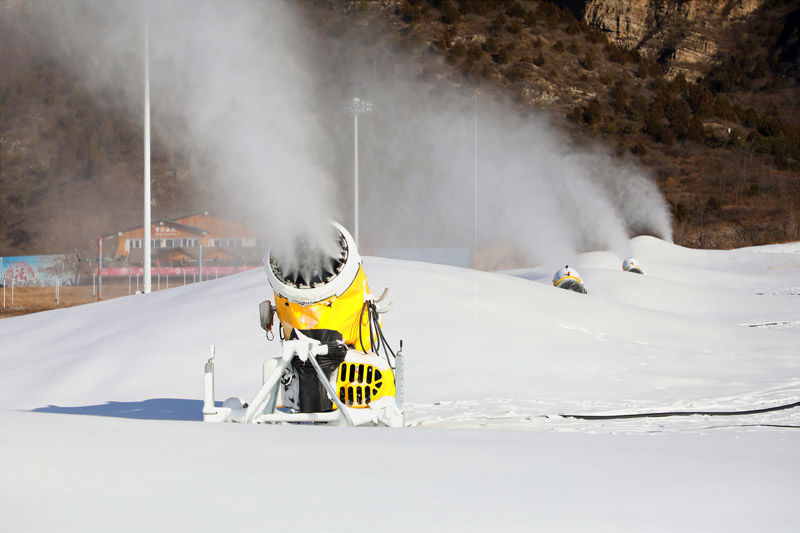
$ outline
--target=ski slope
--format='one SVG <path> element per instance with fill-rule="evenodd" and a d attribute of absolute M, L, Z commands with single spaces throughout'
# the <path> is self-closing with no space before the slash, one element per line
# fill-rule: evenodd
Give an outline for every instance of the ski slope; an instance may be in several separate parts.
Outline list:
<path fill-rule="evenodd" d="M 422 263 L 366 257 L 365 268 L 373 293 L 390 286 L 394 309 L 384 318 L 386 338 L 405 341 L 407 429 L 215 425 L 195 422 L 201 418 L 202 371 L 211 343 L 216 346 L 217 400 L 236 395 L 250 400 L 260 387 L 260 365 L 265 357 L 279 353 L 278 344 L 268 343 L 258 325 L 257 302 L 272 297 L 263 272 L 258 270 L 196 285 L 0 321 L 0 472 L 0 529 L 11 531 L 241 530 L 247 528 L 292 527 L 299 531 L 464 531 L 556 529 L 566 531 L 794 531 L 800 517 L 800 408 L 767 410 L 800 402 L 800 243 L 723 251 L 689 250 L 646 236 L 630 241 L 646 276 L 621 272 L 622 257 L 597 251 L 568 259 L 584 278 L 588 296 L 552 288 L 551 275 L 562 263 L 506 273 L 489 273 Z M 760 410 L 765 412 L 733 416 L 682 416 L 588 420 L 559 416 Z"/>

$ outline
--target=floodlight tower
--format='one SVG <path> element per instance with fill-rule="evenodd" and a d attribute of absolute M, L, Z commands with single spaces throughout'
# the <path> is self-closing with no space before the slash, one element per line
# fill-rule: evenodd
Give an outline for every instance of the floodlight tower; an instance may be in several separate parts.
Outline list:
<path fill-rule="evenodd" d="M 144 86 L 144 192 L 143 255 L 143 270 L 144 294 L 151 293 L 151 186 L 150 165 L 151 161 L 150 152 L 150 102 L 149 79 L 149 28 L 147 18 L 147 13 L 145 13 Z"/>
<path fill-rule="evenodd" d="M 347 111 L 354 116 L 354 240 L 357 247 L 359 244 L 359 190 L 358 167 L 358 115 L 365 114 L 371 112 L 373 106 L 370 102 L 362 100 L 358 98 L 353 98 L 347 105 Z"/>

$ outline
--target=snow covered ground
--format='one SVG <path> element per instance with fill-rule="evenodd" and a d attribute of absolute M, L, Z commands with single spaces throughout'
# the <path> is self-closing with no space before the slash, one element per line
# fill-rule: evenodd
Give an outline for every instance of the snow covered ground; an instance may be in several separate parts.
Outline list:
<path fill-rule="evenodd" d="M 140 531 L 144 529 L 213 531 L 292 526 L 298 531 L 466 531 L 555 529 L 565 531 L 795 531 L 800 519 L 800 407 L 734 416 L 681 416 L 587 420 L 559 415 L 757 411 L 800 401 L 800 243 L 723 251 L 688 250 L 645 236 L 630 241 L 646 276 L 621 272 L 622 258 L 603 251 L 570 259 L 585 279 L 588 296 L 552 288 L 550 278 L 561 263 L 502 274 L 367 257 L 364 265 L 374 293 L 390 287 L 395 306 L 384 322 L 389 340 L 403 339 L 407 358 L 407 429 L 252 426 L 201 424 L 202 369 L 211 343 L 217 347 L 217 397 L 253 397 L 259 388 L 261 360 L 280 351 L 258 328 L 257 302 L 272 296 L 261 270 L 196 285 L 0 321 L 0 473 L 0 530 Z"/>

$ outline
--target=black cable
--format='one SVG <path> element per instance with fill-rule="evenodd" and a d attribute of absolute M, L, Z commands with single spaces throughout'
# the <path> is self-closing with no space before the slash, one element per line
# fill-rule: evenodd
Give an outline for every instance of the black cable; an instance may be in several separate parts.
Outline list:
<path fill-rule="evenodd" d="M 373 302 L 370 307 L 372 314 L 373 328 L 371 328 L 371 332 L 377 332 L 376 334 L 375 343 L 376 347 L 375 349 L 376 353 L 379 353 L 382 345 L 381 338 L 380 316 L 377 311 L 377 307 Z"/>
<path fill-rule="evenodd" d="M 368 301 L 365 301 L 362 307 L 359 317 L 359 344 L 361 345 L 361 349 L 363 353 L 367 353 L 367 352 L 363 345 L 363 337 L 362 328 L 363 322 L 364 312 L 368 307 Z"/>
<path fill-rule="evenodd" d="M 375 307 L 373 302 L 369 302 L 368 307 L 368 320 L 370 324 L 370 344 L 371 348 L 375 353 L 379 353 L 380 347 L 380 343 L 376 343 L 374 336 L 375 314 Z"/>
<path fill-rule="evenodd" d="M 363 331 L 364 313 L 367 312 L 367 322 L 369 329 L 369 336 L 371 349 L 379 356 L 381 348 L 383 348 L 384 355 L 390 368 L 394 371 L 395 367 L 392 364 L 389 354 L 391 354 L 392 358 L 396 358 L 395 353 L 384 336 L 380 322 L 380 314 L 378 313 L 376 304 L 370 300 L 364 302 L 359 315 L 359 324 L 358 331 L 359 338 L 358 342 L 363 353 L 368 353 L 363 344 Z"/>
<path fill-rule="evenodd" d="M 384 350 L 384 354 L 390 367 L 393 371 L 395 366 L 392 366 L 391 359 L 388 357 L 391 352 L 392 358 L 396 358 L 395 352 L 392 349 L 385 337 L 382 330 L 379 319 L 379 313 L 377 312 L 377 308 L 373 303 L 374 315 L 375 329 L 376 329 L 378 338 L 377 342 L 379 346 L 383 344 Z"/>
<path fill-rule="evenodd" d="M 559 416 L 570 418 L 585 420 L 603 420 L 664 417 L 679 416 L 691 416 L 695 415 L 708 416 L 725 416 L 748 415 L 757 414 L 800 407 L 800 401 L 789 404 L 772 407 L 737 411 L 684 411 L 662 412 L 626 414 L 610 415 L 585 415 L 563 414 Z"/>

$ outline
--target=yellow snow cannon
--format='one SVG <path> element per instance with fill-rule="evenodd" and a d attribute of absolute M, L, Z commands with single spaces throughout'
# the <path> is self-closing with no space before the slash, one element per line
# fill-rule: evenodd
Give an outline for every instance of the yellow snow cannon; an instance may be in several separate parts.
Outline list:
<path fill-rule="evenodd" d="M 580 276 L 576 270 L 567 265 L 563 268 L 558 270 L 553 277 L 553 284 L 555 287 L 573 291 L 578 293 L 587 294 L 587 291 Z"/>
<path fill-rule="evenodd" d="M 623 261 L 622 267 L 623 271 L 628 272 L 640 274 L 644 275 L 644 273 L 637 259 L 633 257 L 629 257 Z"/>
<path fill-rule="evenodd" d="M 331 235 L 321 237 L 319 242 L 311 243 L 308 239 L 298 240 L 293 246 L 271 251 L 266 266 L 267 277 L 275 296 L 276 310 L 284 338 L 290 338 L 293 330 L 333 330 L 339 332 L 348 346 L 366 353 L 370 351 L 376 334 L 367 311 L 368 303 L 374 301 L 352 236 L 341 225 L 331 222 Z"/>
<path fill-rule="evenodd" d="M 207 384 L 205 420 L 254 423 L 304 422 L 364 425 L 402 426 L 403 372 L 402 341 L 398 353 L 394 352 L 384 338 L 380 317 L 392 306 L 378 307 L 387 294 L 386 289 L 379 299 L 372 295 L 352 236 L 339 224 L 331 222 L 327 234 L 317 239 L 304 238 L 270 251 L 265 264 L 268 281 L 274 292 L 275 305 L 266 300 L 259 305 L 261 325 L 271 341 L 273 319 L 276 314 L 284 355 L 265 361 L 263 371 L 263 386 L 255 400 L 248 405 L 235 398 L 227 400 L 222 408 L 213 407 L 213 356 L 207 365 Z M 209 381 L 212 392 L 208 393 Z"/>

